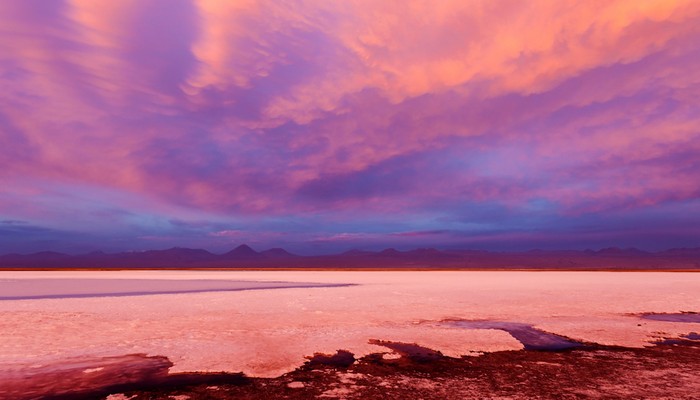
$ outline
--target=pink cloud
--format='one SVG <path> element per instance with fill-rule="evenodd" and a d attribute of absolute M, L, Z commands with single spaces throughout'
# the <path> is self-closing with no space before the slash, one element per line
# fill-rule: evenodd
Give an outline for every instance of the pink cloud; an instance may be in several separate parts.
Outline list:
<path fill-rule="evenodd" d="M 238 230 L 224 230 L 220 231 L 212 232 L 208 235 L 215 237 L 235 238 L 244 236 L 245 232 Z"/>

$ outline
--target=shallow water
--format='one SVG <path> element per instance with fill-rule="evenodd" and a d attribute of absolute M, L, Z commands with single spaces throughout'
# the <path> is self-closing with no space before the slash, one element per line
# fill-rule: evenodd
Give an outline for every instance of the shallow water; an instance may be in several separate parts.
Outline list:
<path fill-rule="evenodd" d="M 690 340 L 700 340 L 700 334 L 695 332 L 690 332 L 690 333 L 685 335 L 681 335 L 681 337 Z"/>
<path fill-rule="evenodd" d="M 522 344 L 526 350 L 551 351 L 555 351 L 569 349 L 583 346 L 583 344 L 565 337 L 551 333 L 535 328 L 531 325 L 517 322 L 495 321 L 481 321 L 449 321 L 444 323 L 450 326 L 455 326 L 468 329 L 492 329 L 501 330 L 507 332 Z"/>
<path fill-rule="evenodd" d="M 649 320 L 662 321 L 672 322 L 691 323 L 700 323 L 700 313 L 688 312 L 682 312 L 680 313 L 645 313 L 641 315 L 641 318 Z"/>
<path fill-rule="evenodd" d="M 302 282 L 269 282 L 203 279 L 187 280 L 159 279 L 13 279 L 0 280 L 0 300 L 18 300 L 109 297 L 137 296 L 163 294 L 197 293 L 231 291 L 273 289 L 296 288 L 327 287 L 344 286 L 344 284 L 325 284 Z"/>

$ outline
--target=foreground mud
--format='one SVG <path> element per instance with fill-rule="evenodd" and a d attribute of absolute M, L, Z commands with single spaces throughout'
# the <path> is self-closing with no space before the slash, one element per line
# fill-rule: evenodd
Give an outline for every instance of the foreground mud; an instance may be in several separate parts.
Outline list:
<path fill-rule="evenodd" d="M 476 398 L 543 399 L 625 398 L 630 399 L 700 399 L 700 342 L 692 340 L 678 340 L 643 349 L 591 346 L 561 351 L 509 351 L 489 353 L 477 357 L 449 358 L 429 349 L 405 343 L 381 342 L 389 352 L 373 354 L 356 361 L 350 353 L 341 351 L 333 355 L 316 354 L 301 368 L 277 378 L 249 378 L 239 374 L 174 374 L 167 376 L 146 376 L 139 382 L 132 380 L 92 391 L 34 394 L 33 398 L 73 399 L 105 398 L 110 400 L 201 399 L 306 399 L 310 398 L 349 399 L 460 399 Z"/>

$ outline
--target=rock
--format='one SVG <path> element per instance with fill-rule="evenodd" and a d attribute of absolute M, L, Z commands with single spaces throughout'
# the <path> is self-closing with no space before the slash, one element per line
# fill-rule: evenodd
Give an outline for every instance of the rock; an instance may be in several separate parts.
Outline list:
<path fill-rule="evenodd" d="M 353 364 L 356 360 L 353 353 L 346 350 L 336 350 L 338 351 L 334 354 L 314 353 L 314 355 L 305 357 L 309 360 L 307 363 L 312 366 L 317 365 L 326 365 L 330 366 L 346 368 Z"/>
<path fill-rule="evenodd" d="M 144 383 L 157 384 L 164 381 L 167 377 L 169 368 L 173 365 L 166 357 L 158 356 L 148 356 L 144 354 L 131 354 L 122 356 L 93 358 L 70 359 L 56 364 L 44 365 L 40 367 L 3 371 L 0 375 L 0 398 L 18 400 L 60 397 L 83 398 L 88 396 L 107 395 L 110 389 Z"/>

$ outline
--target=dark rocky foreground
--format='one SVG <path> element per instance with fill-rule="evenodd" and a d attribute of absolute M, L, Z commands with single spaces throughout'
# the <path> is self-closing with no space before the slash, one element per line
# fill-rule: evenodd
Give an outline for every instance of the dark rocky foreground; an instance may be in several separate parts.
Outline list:
<path fill-rule="evenodd" d="M 438 352 L 411 344 L 376 341 L 394 352 L 394 358 L 380 353 L 355 360 L 351 353 L 340 351 L 334 355 L 315 354 L 303 367 L 277 378 L 249 378 L 239 374 L 166 374 L 170 364 L 164 357 L 126 356 L 123 360 L 111 359 L 106 364 L 106 368 L 85 374 L 85 364 L 80 366 L 80 374 L 72 377 L 64 368 L 62 376 L 45 376 L 50 381 L 43 385 L 39 375 L 26 382 L 25 393 L 16 392 L 11 398 L 147 400 L 154 399 L 298 399 L 321 398 L 370 399 L 533 399 L 580 399 L 595 398 L 618 399 L 700 399 L 700 341 L 680 339 L 641 349 L 633 349 L 592 345 L 561 351 L 504 351 L 457 359 L 444 357 Z M 91 374 L 98 379 L 90 384 Z M 54 392 L 41 391 L 54 387 Z M 65 384 L 56 386 L 57 380 Z"/>

